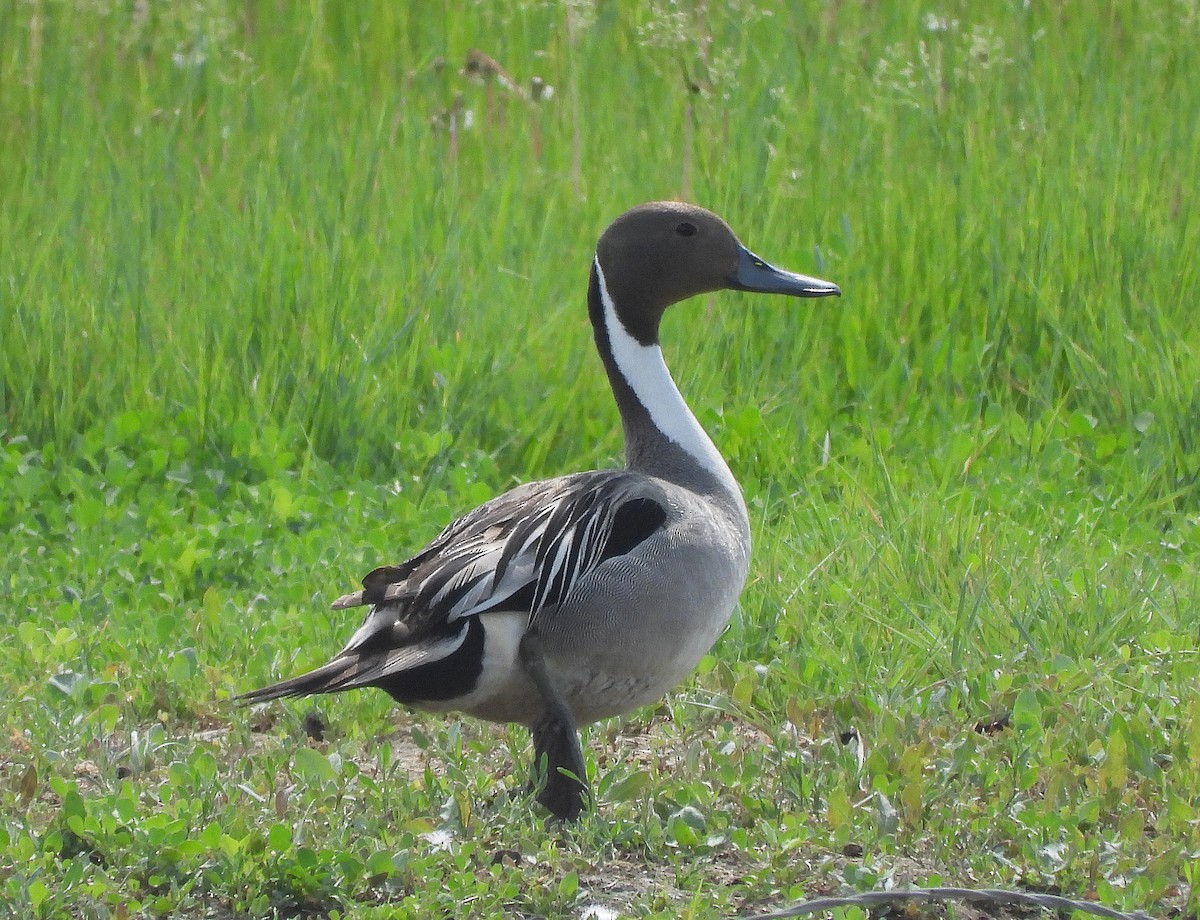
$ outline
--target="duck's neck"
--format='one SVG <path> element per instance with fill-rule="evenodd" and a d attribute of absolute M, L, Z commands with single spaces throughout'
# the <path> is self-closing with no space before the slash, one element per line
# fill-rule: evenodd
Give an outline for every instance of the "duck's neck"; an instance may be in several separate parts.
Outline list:
<path fill-rule="evenodd" d="M 684 400 L 664 361 L 655 328 L 648 344 L 631 335 L 622 322 L 606 283 L 598 258 L 593 263 L 589 293 L 589 311 L 595 337 L 623 423 L 627 468 L 676 482 L 699 491 L 722 493 L 742 508 L 741 491 L 727 464 Z"/>

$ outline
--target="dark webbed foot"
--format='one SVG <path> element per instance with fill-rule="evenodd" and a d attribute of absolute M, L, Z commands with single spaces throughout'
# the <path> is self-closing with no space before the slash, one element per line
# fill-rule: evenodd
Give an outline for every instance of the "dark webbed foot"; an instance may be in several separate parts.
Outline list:
<path fill-rule="evenodd" d="M 538 689 L 544 705 L 542 714 L 532 727 L 535 755 L 535 769 L 540 773 L 544 766 L 545 774 L 536 799 L 557 817 L 567 820 L 577 819 L 589 798 L 584 761 L 574 718 L 570 708 L 549 677 L 542 653 L 540 640 L 536 633 L 528 633 L 520 644 L 520 658 L 523 666 Z"/>
<path fill-rule="evenodd" d="M 562 712 L 548 710 L 532 729 L 535 751 L 535 769 L 540 773 L 544 765 L 545 775 L 536 799 L 557 817 L 571 821 L 578 817 L 587 800 L 586 770 L 576 728 L 569 710 L 562 706 Z"/>

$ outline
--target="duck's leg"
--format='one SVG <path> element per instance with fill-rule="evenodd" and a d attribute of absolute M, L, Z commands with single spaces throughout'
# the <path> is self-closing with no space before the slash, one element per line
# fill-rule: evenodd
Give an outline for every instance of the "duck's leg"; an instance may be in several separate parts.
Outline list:
<path fill-rule="evenodd" d="M 520 662 L 542 697 L 543 711 L 532 727 L 536 765 L 540 764 L 545 754 L 546 773 L 544 785 L 536 798 L 558 818 L 573 820 L 579 816 L 587 799 L 586 770 L 574 717 L 565 699 L 554 685 L 546 668 L 541 641 L 536 631 L 531 631 L 522 638 L 519 648 Z"/>

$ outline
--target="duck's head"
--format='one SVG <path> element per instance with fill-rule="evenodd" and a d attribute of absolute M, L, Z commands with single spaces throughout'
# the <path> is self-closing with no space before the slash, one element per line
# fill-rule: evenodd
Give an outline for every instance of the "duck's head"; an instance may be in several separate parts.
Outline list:
<path fill-rule="evenodd" d="M 661 314 L 670 305 L 699 294 L 728 289 L 806 297 L 841 295 L 836 284 L 773 267 L 742 245 L 724 219 L 703 208 L 679 202 L 652 202 L 633 208 L 614 220 L 599 238 L 596 255 L 605 286 L 623 326 L 644 345 L 656 342 Z"/>

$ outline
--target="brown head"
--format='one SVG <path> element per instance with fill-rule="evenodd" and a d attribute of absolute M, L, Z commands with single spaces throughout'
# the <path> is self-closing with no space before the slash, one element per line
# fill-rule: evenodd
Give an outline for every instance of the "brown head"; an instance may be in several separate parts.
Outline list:
<path fill-rule="evenodd" d="M 725 289 L 784 294 L 800 297 L 817 297 L 841 294 L 836 284 L 774 268 L 744 247 L 724 220 L 703 208 L 679 202 L 652 202 L 633 208 L 614 220 L 599 238 L 596 253 L 607 290 L 624 327 L 642 344 L 656 343 L 661 314 L 670 305 L 699 294 Z"/>

